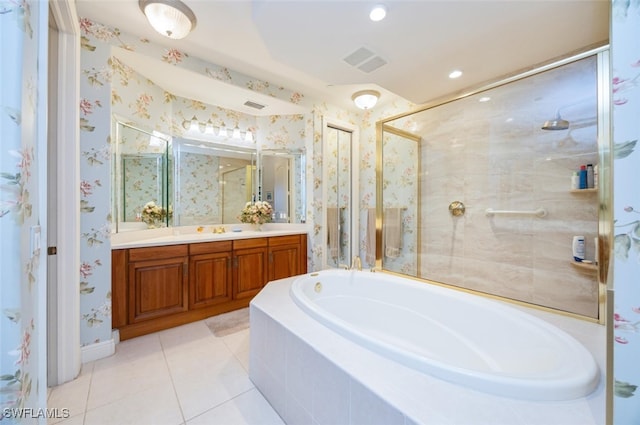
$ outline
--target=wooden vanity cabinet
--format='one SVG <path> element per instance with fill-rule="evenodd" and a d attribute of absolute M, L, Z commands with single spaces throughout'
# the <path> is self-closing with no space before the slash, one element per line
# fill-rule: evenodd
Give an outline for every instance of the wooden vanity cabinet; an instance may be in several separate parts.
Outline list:
<path fill-rule="evenodd" d="M 173 245 L 112 250 L 112 327 L 120 331 L 120 339 L 123 340 L 206 318 L 218 314 L 247 307 L 251 299 L 270 281 L 307 273 L 307 234 L 301 234 Z"/>

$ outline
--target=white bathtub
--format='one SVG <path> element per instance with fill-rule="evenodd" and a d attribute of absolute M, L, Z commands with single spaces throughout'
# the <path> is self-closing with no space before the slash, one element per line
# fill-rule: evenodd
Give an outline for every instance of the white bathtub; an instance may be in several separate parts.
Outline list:
<path fill-rule="evenodd" d="M 365 347 L 386 357 L 420 371 L 450 382 L 492 394 L 527 400 L 568 400 L 583 397 L 591 393 L 598 385 L 599 369 L 591 353 L 573 337 L 554 326 L 533 316 L 492 300 L 454 290 L 381 273 L 328 270 L 296 278 L 291 285 L 290 294 L 297 305 L 315 319 L 336 332 Z"/>

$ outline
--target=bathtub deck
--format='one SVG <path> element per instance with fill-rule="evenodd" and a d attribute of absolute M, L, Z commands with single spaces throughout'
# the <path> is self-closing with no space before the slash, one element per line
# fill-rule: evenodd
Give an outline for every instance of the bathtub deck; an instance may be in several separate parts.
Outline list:
<path fill-rule="evenodd" d="M 338 424 L 376 423 L 409 425 L 414 424 L 535 425 L 561 424 L 566 425 L 601 425 L 605 423 L 605 392 L 603 378 L 594 393 L 585 398 L 558 402 L 534 402 L 491 395 L 462 387 L 416 371 L 385 358 L 347 340 L 314 320 L 297 307 L 290 297 L 289 288 L 295 277 L 269 283 L 251 303 L 251 329 L 250 378 L 285 421 L 292 425 L 297 423 Z M 562 316 L 530 309 L 521 308 L 565 330 L 585 345 L 593 354 L 603 374 L 604 364 L 605 330 L 602 326 Z"/>

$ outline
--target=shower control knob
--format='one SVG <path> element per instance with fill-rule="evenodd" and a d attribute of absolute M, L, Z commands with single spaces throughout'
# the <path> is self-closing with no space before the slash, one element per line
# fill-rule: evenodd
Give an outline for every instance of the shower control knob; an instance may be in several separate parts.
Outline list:
<path fill-rule="evenodd" d="M 463 203 L 460 201 L 454 201 L 449 204 L 449 212 L 450 212 L 452 216 L 460 216 L 464 215 L 465 211 L 465 207 Z"/>

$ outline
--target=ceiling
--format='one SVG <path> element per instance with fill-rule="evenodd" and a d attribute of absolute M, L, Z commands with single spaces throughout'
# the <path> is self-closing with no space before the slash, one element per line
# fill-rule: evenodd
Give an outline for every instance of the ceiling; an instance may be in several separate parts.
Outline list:
<path fill-rule="evenodd" d="M 606 43 L 609 33 L 609 0 L 469 0 L 383 0 L 379 1 L 299 0 L 227 0 L 183 0 L 194 12 L 198 20 L 195 30 L 183 40 L 171 40 L 154 32 L 139 9 L 137 0 L 75 0 L 78 16 L 118 28 L 123 32 L 146 38 L 152 42 L 179 49 L 193 56 L 345 108 L 354 109 L 350 99 L 353 92 L 364 89 L 375 89 L 381 92 L 380 104 L 402 99 L 420 104 L 476 86 L 586 48 Z M 176 67 L 153 67 L 142 73 L 155 71 L 164 81 L 162 86 L 178 95 L 211 93 L 217 90 L 203 90 L 204 81 L 171 74 Z M 367 73 L 345 62 L 344 58 L 363 47 L 387 64 Z M 387 5 L 387 18 L 380 22 L 371 22 L 368 17 L 369 9 L 378 2 Z M 220 100 L 203 98 L 199 100 L 233 109 L 235 89 L 224 95 L 230 105 L 221 104 Z M 453 81 L 447 77 L 452 69 L 462 69 L 463 76 Z M 238 106 L 246 100 L 246 93 L 238 93 Z"/>

